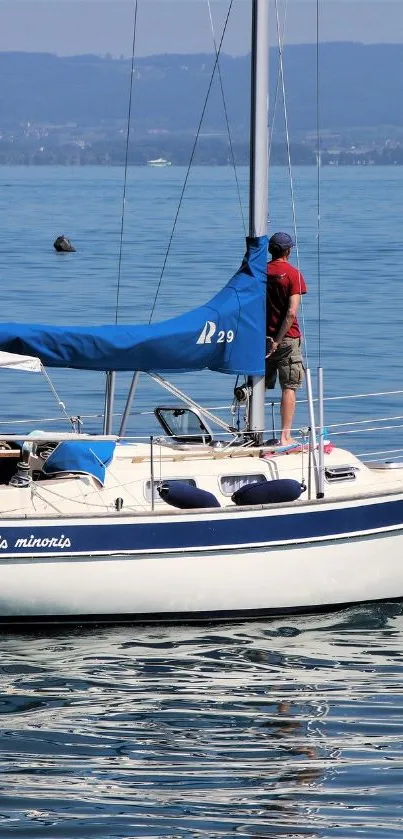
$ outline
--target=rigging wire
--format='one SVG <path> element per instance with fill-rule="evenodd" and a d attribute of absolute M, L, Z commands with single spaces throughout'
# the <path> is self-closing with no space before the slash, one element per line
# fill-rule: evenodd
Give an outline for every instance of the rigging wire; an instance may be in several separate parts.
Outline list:
<path fill-rule="evenodd" d="M 56 400 L 61 411 L 64 415 L 65 419 L 71 424 L 74 430 L 74 420 L 67 412 L 65 404 L 61 399 L 45 367 L 41 363 L 41 370 Z"/>
<path fill-rule="evenodd" d="M 228 136 L 228 139 L 233 170 L 235 179 L 238 201 L 240 210 L 244 234 L 246 238 L 246 225 L 241 196 L 239 181 L 237 172 L 230 125 L 226 103 L 223 84 L 220 64 L 218 58 L 217 46 L 210 0 L 207 0 L 208 9 L 213 42 L 216 56 L 217 58 L 217 67 L 221 91 Z M 240 431 L 240 405 L 235 398 L 233 405 L 237 404 L 238 408 L 237 413 L 237 430 Z M 237 377 L 233 392 L 235 393 L 237 386 L 239 377 Z"/>
<path fill-rule="evenodd" d="M 230 0 L 229 6 L 226 17 L 218 48 L 206 95 L 198 125 L 197 130 L 190 157 L 175 216 L 158 283 L 151 310 L 149 320 L 149 324 L 151 323 L 160 289 L 162 280 L 165 270 L 168 257 L 172 243 L 174 234 L 189 176 L 197 144 L 209 97 L 223 42 L 229 18 L 232 10 L 233 0 Z"/>
<path fill-rule="evenodd" d="M 231 159 L 235 178 L 238 199 L 243 227 L 245 237 L 246 235 L 246 225 L 242 203 L 239 183 L 232 140 L 230 125 L 226 103 L 223 84 L 220 64 L 218 60 L 217 45 L 211 8 L 210 0 L 207 0 L 212 36 L 217 62 L 217 68 L 221 91 L 224 111 L 228 135 Z"/>
<path fill-rule="evenodd" d="M 317 124 L 316 128 L 317 138 L 316 136 L 317 146 L 316 152 L 317 160 L 317 233 L 316 237 L 317 241 L 317 266 L 318 288 L 318 366 L 321 367 L 321 268 L 321 243 L 320 239 L 321 227 L 321 150 L 320 127 L 320 90 L 319 81 L 320 53 L 319 49 L 320 19 L 319 0 L 316 0 L 316 110 Z"/>
<path fill-rule="evenodd" d="M 121 218 L 119 251 L 118 264 L 118 272 L 115 309 L 115 325 L 118 321 L 119 303 L 120 296 L 121 274 L 124 227 L 126 202 L 128 164 L 128 158 L 130 134 L 132 103 L 135 54 L 137 25 L 138 0 L 133 0 L 134 4 L 133 26 L 132 45 L 131 67 L 130 80 L 128 110 L 126 135 L 125 152 L 124 177 Z"/>
<path fill-rule="evenodd" d="M 272 151 L 274 132 L 274 128 L 276 117 L 279 96 L 281 77 L 281 73 L 280 62 L 277 70 L 276 85 L 273 99 L 272 114 L 271 122 L 269 126 L 268 151 L 268 168 L 270 172 L 270 164 Z M 285 0 L 284 15 L 282 25 L 282 34 L 278 35 L 279 43 L 283 43 L 284 41 L 287 15 L 287 0 Z M 277 33 L 279 29 L 279 20 L 277 15 Z M 269 213 L 269 224 L 270 222 L 270 211 Z"/>
<path fill-rule="evenodd" d="M 276 84 L 275 90 L 273 98 L 273 105 L 271 109 L 272 113 L 271 123 L 269 125 L 268 153 L 268 165 L 270 171 L 271 152 L 273 143 L 274 127 L 276 116 L 279 95 L 280 85 L 280 66 L 277 71 Z M 285 8 L 283 23 L 283 27 L 282 40 L 284 40 L 284 36 L 286 17 L 286 10 Z"/>
<path fill-rule="evenodd" d="M 287 9 L 287 0 L 285 4 L 284 21 L 283 33 L 280 29 L 279 9 L 278 0 L 275 3 L 277 30 L 279 57 L 279 71 L 283 105 L 285 134 L 286 135 L 287 163 L 289 175 L 291 199 L 293 224 L 297 262 L 297 268 L 300 275 L 300 261 L 298 235 L 296 217 L 296 209 L 295 194 L 291 159 L 289 123 L 285 88 L 283 53 L 283 43 L 285 28 L 285 21 Z M 303 297 L 301 295 L 301 318 L 302 332 L 304 339 L 302 350 L 306 360 L 306 366 L 309 367 L 308 358 L 308 351 L 306 335 Z"/>

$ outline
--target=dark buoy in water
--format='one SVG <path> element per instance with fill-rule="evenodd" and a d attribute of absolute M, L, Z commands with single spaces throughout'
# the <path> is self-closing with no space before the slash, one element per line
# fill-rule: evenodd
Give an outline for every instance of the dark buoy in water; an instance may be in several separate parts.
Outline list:
<path fill-rule="evenodd" d="M 53 244 L 54 247 L 57 252 L 76 252 L 76 248 L 75 248 L 67 237 L 63 235 L 57 237 Z"/>

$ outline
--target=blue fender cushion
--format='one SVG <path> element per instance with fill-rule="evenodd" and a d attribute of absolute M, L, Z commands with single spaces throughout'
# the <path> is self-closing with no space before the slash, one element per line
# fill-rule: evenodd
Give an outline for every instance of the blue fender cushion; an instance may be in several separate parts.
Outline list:
<path fill-rule="evenodd" d="M 182 509 L 192 509 L 201 508 L 220 507 L 220 504 L 216 497 L 211 493 L 188 484 L 184 482 L 174 481 L 164 481 L 158 488 L 159 495 L 164 501 L 173 506 Z"/>
<path fill-rule="evenodd" d="M 237 506 L 258 504 L 279 503 L 293 501 L 299 498 L 303 489 L 302 485 L 299 481 L 292 479 L 276 479 L 267 481 L 267 480 L 246 485 L 235 491 L 232 496 L 232 500 Z"/>

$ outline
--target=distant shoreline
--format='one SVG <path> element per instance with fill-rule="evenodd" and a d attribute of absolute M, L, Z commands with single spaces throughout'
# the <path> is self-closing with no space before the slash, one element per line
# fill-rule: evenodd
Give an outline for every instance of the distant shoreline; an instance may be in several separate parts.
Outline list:
<path fill-rule="evenodd" d="M 124 162 L 114 163 L 100 163 L 100 162 L 76 164 L 77 163 L 43 162 L 39 163 L 32 162 L 28 163 L 13 161 L 4 162 L 0 160 L 0 167 L 5 168 L 15 167 L 24 168 L 33 168 L 37 169 L 44 168 L 76 169 L 95 168 L 116 169 L 125 167 Z M 394 168 L 403 166 L 403 161 L 395 161 L 397 162 L 352 163 L 346 162 L 334 164 L 330 163 L 325 163 L 321 164 L 321 168 L 337 169 L 346 168 L 366 169 L 381 168 Z M 153 167 L 142 163 L 132 163 L 128 164 L 128 168 L 137 168 L 151 170 L 166 168 L 172 169 L 175 168 L 187 169 L 189 164 L 183 163 L 175 163 L 171 162 L 170 166 Z M 232 164 L 208 163 L 193 163 L 191 168 L 232 168 Z M 307 163 L 296 161 L 292 163 L 292 167 L 309 168 L 316 168 L 316 163 Z M 273 163 L 270 168 L 288 168 L 288 164 L 284 163 Z M 248 168 L 248 164 L 243 162 L 235 164 L 236 168 Z"/>

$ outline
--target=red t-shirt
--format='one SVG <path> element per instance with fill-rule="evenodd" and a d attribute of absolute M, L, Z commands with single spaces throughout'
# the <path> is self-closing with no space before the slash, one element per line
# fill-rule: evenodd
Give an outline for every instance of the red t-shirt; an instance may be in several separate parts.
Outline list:
<path fill-rule="evenodd" d="M 266 307 L 266 332 L 267 336 L 275 337 L 287 313 L 290 296 L 297 294 L 305 294 L 307 290 L 306 284 L 303 276 L 295 267 L 286 261 L 279 259 L 270 261 L 267 265 L 267 284 Z M 291 327 L 284 337 L 300 338 L 301 334 L 297 318 L 295 318 Z"/>

